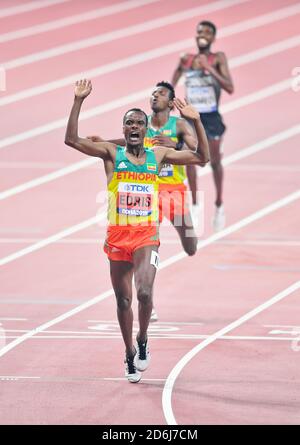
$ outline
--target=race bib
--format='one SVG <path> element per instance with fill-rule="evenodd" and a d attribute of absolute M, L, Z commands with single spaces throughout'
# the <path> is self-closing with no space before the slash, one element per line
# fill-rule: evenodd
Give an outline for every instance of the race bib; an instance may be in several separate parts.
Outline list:
<path fill-rule="evenodd" d="M 169 164 L 163 164 L 163 168 L 162 166 L 161 170 L 159 174 L 159 177 L 168 177 L 173 176 L 173 165 Z"/>
<path fill-rule="evenodd" d="M 133 216 L 148 216 L 152 214 L 153 203 L 154 189 L 153 184 L 122 183 L 121 181 L 118 185 L 117 202 L 117 213 L 119 214 Z"/>
<path fill-rule="evenodd" d="M 216 97 L 215 90 L 212 85 L 208 85 L 208 79 L 205 77 L 193 77 L 193 74 L 189 77 L 187 72 L 186 86 L 187 92 L 187 98 L 189 102 L 196 108 L 199 113 L 209 113 L 217 110 L 217 101 Z"/>

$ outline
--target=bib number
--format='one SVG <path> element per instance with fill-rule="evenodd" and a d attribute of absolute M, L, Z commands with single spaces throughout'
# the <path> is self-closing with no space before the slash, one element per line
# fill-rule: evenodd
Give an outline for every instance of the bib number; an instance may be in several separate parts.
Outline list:
<path fill-rule="evenodd" d="M 118 186 L 117 199 L 117 213 L 119 214 L 131 216 L 148 216 L 152 214 L 153 203 L 154 189 L 153 184 L 122 183 L 120 182 Z"/>
<path fill-rule="evenodd" d="M 173 165 L 171 164 L 164 164 L 159 174 L 159 177 L 172 177 L 173 175 Z"/>

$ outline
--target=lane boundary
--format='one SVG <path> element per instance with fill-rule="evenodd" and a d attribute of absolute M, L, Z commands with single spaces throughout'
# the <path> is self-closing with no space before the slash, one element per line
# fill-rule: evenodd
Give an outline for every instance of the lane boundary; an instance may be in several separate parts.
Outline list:
<path fill-rule="evenodd" d="M 184 368 L 199 352 L 222 336 L 233 330 L 263 311 L 296 291 L 300 289 L 300 281 L 297 281 L 262 304 L 253 309 L 238 319 L 210 336 L 192 349 L 186 354 L 182 358 L 174 367 L 166 380 L 162 396 L 162 403 L 164 415 L 168 425 L 177 425 L 177 424 L 172 407 L 172 394 L 175 382 L 181 372 Z"/>

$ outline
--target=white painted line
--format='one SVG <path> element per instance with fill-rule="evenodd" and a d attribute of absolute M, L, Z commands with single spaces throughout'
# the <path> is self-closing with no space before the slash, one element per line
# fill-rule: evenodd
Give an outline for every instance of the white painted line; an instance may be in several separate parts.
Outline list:
<path fill-rule="evenodd" d="M 270 325 L 262 325 L 265 327 L 270 327 L 285 328 L 290 328 L 294 329 L 294 328 L 298 329 L 298 326 L 294 325 L 281 325 L 277 324 L 273 325 L 274 324 Z"/>
<path fill-rule="evenodd" d="M 237 222 L 219 232 L 212 235 L 204 240 L 198 241 L 197 250 L 207 246 L 214 242 L 243 228 L 267 215 L 300 199 L 300 189 L 266 207 Z M 173 256 L 167 260 L 163 261 L 160 265 L 160 268 L 166 267 L 172 264 L 182 258 L 186 257 L 188 255 L 183 251 L 178 254 Z"/>
<path fill-rule="evenodd" d="M 84 26 L 84 22 L 130 10 L 139 7 L 160 1 L 158 0 L 131 0 L 119 3 L 114 5 L 96 9 L 91 11 L 85 12 L 53 21 L 51 21 L 37 25 L 2 34 L 0 34 L 0 43 L 2 43 L 47 32 L 51 31 L 79 23 Z"/>
<path fill-rule="evenodd" d="M 43 176 L 36 178 L 20 185 L 12 188 L 0 193 L 0 200 L 4 199 L 27 190 L 43 184 L 47 183 L 84 168 L 90 167 L 92 165 L 96 165 L 96 163 L 100 163 L 99 159 L 91 158 L 91 157 L 72 164 L 68 166 Z"/>
<path fill-rule="evenodd" d="M 88 219 L 80 223 L 63 230 L 30 246 L 25 248 L 20 251 L 10 255 L 0 260 L 0 267 L 16 259 L 33 252 L 38 250 L 55 242 L 66 236 L 76 233 L 97 223 L 103 220 L 107 217 L 106 213 L 103 213 Z"/>
<path fill-rule="evenodd" d="M 247 240 L 243 241 L 239 240 L 227 240 L 229 241 L 225 241 L 219 242 L 219 244 L 226 245 L 235 245 L 242 246 L 240 245 L 249 246 L 268 246 L 275 247 L 273 246 L 290 247 L 299 247 L 300 245 L 300 241 L 293 241 L 295 242 L 289 241 L 262 241 L 256 240 L 258 241 L 252 240 Z"/>
<path fill-rule="evenodd" d="M 168 25 L 177 23 L 197 16 L 231 7 L 243 3 L 250 1 L 248 0 L 220 0 L 213 3 L 209 3 L 198 7 L 185 10 L 160 18 L 148 21 L 128 27 L 120 29 L 86 39 L 84 39 L 60 46 L 54 47 L 50 49 L 7 61 L 0 64 L 7 70 L 59 56 L 64 54 L 91 47 L 141 33 L 154 30 Z M 279 11 L 274 13 L 268 14 L 269 20 L 273 21 L 272 17 L 277 15 Z M 289 9 L 288 17 L 292 12 L 289 7 L 282 10 L 283 14 Z M 300 4 L 298 8 L 293 8 L 293 15 L 300 10 Z"/>
<path fill-rule="evenodd" d="M 170 321 L 168 322 L 158 321 L 156 325 L 158 326 L 163 325 L 170 325 L 175 326 L 179 325 L 188 326 L 203 326 L 203 323 L 195 322 L 186 322 Z M 114 324 L 119 327 L 118 321 L 116 320 L 88 320 L 88 323 L 99 323 L 110 324 Z M 138 323 L 134 321 L 134 325 Z"/>
<path fill-rule="evenodd" d="M 26 170 L 33 169 L 45 169 L 43 170 L 58 168 L 66 167 L 70 165 L 66 162 L 31 162 L 21 161 L 19 162 L 0 162 L 0 169 L 28 169 Z M 94 165 L 93 168 L 97 168 Z"/>
<path fill-rule="evenodd" d="M 28 254 L 36 251 L 79 231 L 89 227 L 105 219 L 107 215 L 107 211 L 99 214 L 97 216 L 84 221 L 76 225 L 63 230 L 58 233 L 53 235 L 16 252 L 0 259 L 0 267 L 11 262 Z M 227 165 L 236 161 L 273 146 L 273 145 L 283 141 L 300 133 L 300 125 L 297 125 L 277 134 L 276 134 L 271 137 L 257 143 L 223 159 L 223 165 Z M 201 176 L 209 173 L 209 169 L 204 169 L 206 171 L 200 172 Z M 215 235 L 217 240 L 219 234 L 223 233 L 223 231 Z"/>
<path fill-rule="evenodd" d="M 10 380 L 10 379 L 14 380 L 21 379 L 39 379 L 42 377 L 30 376 L 0 376 L 0 380 L 6 380 L 6 379 Z"/>
<path fill-rule="evenodd" d="M 166 55 L 186 50 L 194 45 L 194 39 L 185 39 L 174 43 L 137 54 L 96 68 L 81 72 L 44 84 L 32 88 L 26 89 L 14 94 L 6 96 L 0 99 L 0 106 L 4 106 L 16 102 L 61 88 L 65 86 L 74 84 L 80 78 L 94 78 L 106 74 L 157 58 Z M 298 46 L 299 44 L 299 36 L 295 36 L 287 39 L 240 56 L 230 59 L 229 64 L 232 69 L 261 59 Z M 226 36 L 241 32 L 239 28 L 225 27 L 223 32 Z M 182 78 L 179 85 L 183 84 L 185 78 Z"/>
<path fill-rule="evenodd" d="M 99 163 L 99 159 L 90 157 L 48 174 L 41 176 L 9 189 L 0 192 L 0 201 L 16 195 L 20 193 L 50 182 L 57 179 L 84 168 L 90 167 Z M 223 114 L 257 102 L 273 96 L 289 89 L 290 87 L 290 79 L 285 80 L 274 84 L 256 92 L 231 102 L 220 108 Z M 80 119 L 84 120 L 97 115 L 116 109 L 124 105 L 131 103 L 149 96 L 151 89 L 147 89 L 139 92 L 135 95 L 125 96 L 121 102 L 114 101 L 102 106 L 94 108 L 82 113 Z M 29 139 L 34 136 L 45 133 L 54 129 L 53 123 L 9 138 L 0 141 L 0 148 L 6 147 L 22 140 Z M 66 125 L 67 118 L 62 121 L 54 122 L 55 128 L 60 128 Z M 204 175 L 211 171 L 208 166 L 197 172 L 198 176 Z M 297 131 L 298 125 L 286 131 L 293 131 Z M 251 150 L 256 150 L 255 145 L 248 148 Z M 240 160 L 246 156 L 241 154 Z M 285 138 L 284 133 L 281 137 Z M 262 140 L 259 144 L 264 143 Z"/>
<path fill-rule="evenodd" d="M 98 244 L 104 241 L 105 237 L 101 238 L 96 238 L 90 239 L 84 238 L 86 239 L 76 238 L 73 239 L 69 238 L 56 241 L 57 243 L 70 244 Z M 20 244 L 35 243 L 43 241 L 43 238 L 0 238 L 0 244 Z"/>
<path fill-rule="evenodd" d="M 164 379 L 154 379 L 144 378 L 143 376 L 143 378 L 139 384 L 141 384 L 146 381 L 153 382 L 163 382 L 166 380 Z M 110 381 L 127 381 L 127 378 L 115 377 L 117 378 L 103 378 L 103 380 Z"/>
<path fill-rule="evenodd" d="M 30 340 L 58 340 L 68 339 L 91 340 L 119 340 L 123 338 L 121 334 L 112 335 L 114 334 L 97 335 L 53 335 L 41 335 L 39 334 L 30 338 Z M 256 341 L 279 342 L 277 341 L 291 342 L 295 340 L 295 336 L 293 337 L 281 337 L 249 336 L 221 336 L 216 340 L 239 341 Z M 209 335 L 180 335 L 176 336 L 159 334 L 152 334 L 148 335 L 149 339 L 154 340 L 186 340 L 193 340 L 191 341 L 200 340 L 205 340 L 209 338 Z M 15 335 L 13 336 L 7 335 L 4 337 L 0 337 L 0 338 L 11 339 L 16 339 L 20 337 Z M 295 331 L 295 335 L 299 335 L 300 331 Z M 288 334 L 291 332 L 285 332 Z"/>
<path fill-rule="evenodd" d="M 300 281 L 298 281 L 293 284 L 264 303 L 258 306 L 235 321 L 210 336 L 187 353 L 176 365 L 172 370 L 167 379 L 164 388 L 162 398 L 162 404 L 165 417 L 168 425 L 177 425 L 177 424 L 172 407 L 172 394 L 174 385 L 179 375 L 183 369 L 190 361 L 193 358 L 203 349 L 224 335 L 240 326 L 247 321 L 248 321 L 266 309 L 267 309 L 276 303 L 282 300 L 286 297 L 300 289 Z"/>
<path fill-rule="evenodd" d="M 295 201 L 300 198 L 300 190 L 289 195 L 258 211 L 214 235 L 205 240 L 198 243 L 197 248 L 199 250 L 211 244 L 215 241 L 246 226 L 279 209 Z M 14 340 L 0 349 L 0 358 L 8 352 L 16 347 L 28 339 L 45 330 L 73 316 L 113 295 L 114 294 L 113 289 L 109 289 L 109 290 L 93 298 L 71 310 L 66 312 L 52 320 L 43 324 Z M 159 269 L 162 269 L 178 261 L 186 256 L 186 254 L 179 253 L 162 262 Z M 218 331 L 222 335 L 228 333 L 226 332 Z"/>
<path fill-rule="evenodd" d="M 55 5 L 60 3 L 64 3 L 69 1 L 71 0 L 41 0 L 39 1 L 33 1 L 25 4 L 7 8 L 0 9 L 0 18 L 8 17 L 14 15 L 24 13 L 35 10 Z"/>
<path fill-rule="evenodd" d="M 1 316 L 0 321 L 26 321 L 29 319 L 25 318 L 12 318 L 2 317 Z"/>
<path fill-rule="evenodd" d="M 271 241 L 240 240 L 230 240 L 226 241 L 221 241 L 217 243 L 224 245 L 232 245 L 259 246 L 268 246 L 275 247 L 273 246 L 292 247 L 300 247 L 300 241 Z M 72 238 L 62 239 L 55 242 L 61 244 L 99 244 L 104 242 L 106 236 L 99 238 Z M 38 242 L 43 241 L 43 238 L 0 238 L 0 244 L 25 244 L 34 243 Z M 172 239 L 166 239 L 164 236 L 163 240 L 163 244 L 173 244 L 180 245 L 180 241 L 176 238 Z"/>

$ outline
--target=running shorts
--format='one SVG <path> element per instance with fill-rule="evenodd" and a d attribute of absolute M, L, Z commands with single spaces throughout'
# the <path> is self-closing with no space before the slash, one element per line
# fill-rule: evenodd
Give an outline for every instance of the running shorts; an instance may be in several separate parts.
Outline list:
<path fill-rule="evenodd" d="M 222 136 L 226 129 L 226 127 L 223 122 L 220 113 L 217 111 L 209 113 L 200 113 L 200 115 L 201 121 L 204 127 L 206 134 L 208 140 L 216 140 L 221 139 Z"/>
<path fill-rule="evenodd" d="M 133 262 L 133 253 L 138 249 L 145 246 L 152 245 L 160 246 L 159 235 L 159 225 L 144 225 L 139 227 L 135 226 L 110 226 L 108 226 L 106 240 L 105 239 L 104 249 L 109 259 L 115 261 L 122 261 Z"/>

